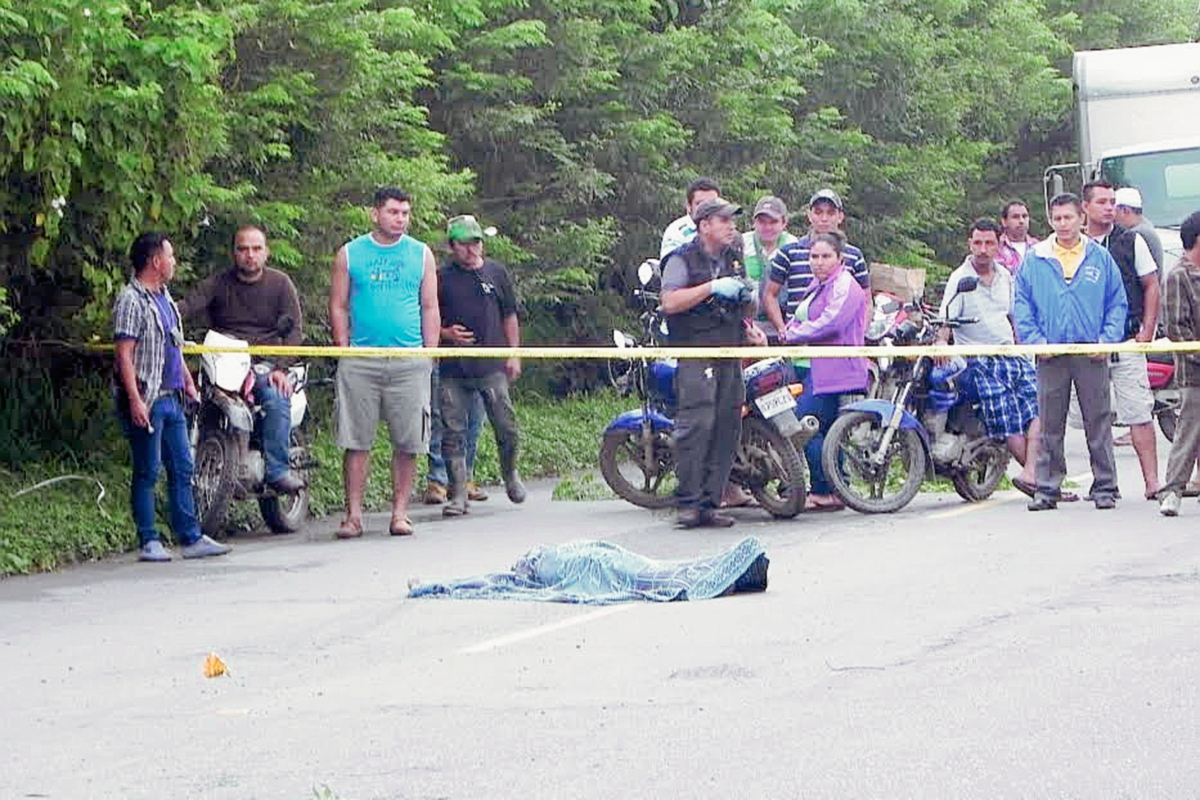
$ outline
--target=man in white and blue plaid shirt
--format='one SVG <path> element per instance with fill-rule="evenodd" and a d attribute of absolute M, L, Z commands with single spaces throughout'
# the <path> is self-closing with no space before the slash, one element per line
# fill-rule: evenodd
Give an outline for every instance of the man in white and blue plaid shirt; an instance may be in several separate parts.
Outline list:
<path fill-rule="evenodd" d="M 162 233 L 144 233 L 134 241 L 130 253 L 135 275 L 119 294 L 113 311 L 116 358 L 117 412 L 132 450 L 131 507 L 139 538 L 140 560 L 155 562 L 171 561 L 172 555 L 162 544 L 155 522 L 155 488 L 160 470 L 165 465 L 168 477 L 168 499 L 171 529 L 181 544 L 184 558 L 224 555 L 230 548 L 200 533 L 192 489 L 193 467 L 184 412 L 184 397 L 199 400 L 197 389 L 182 357 L 183 334 L 180 314 L 166 286 L 175 274 L 176 261 L 172 244 Z"/>

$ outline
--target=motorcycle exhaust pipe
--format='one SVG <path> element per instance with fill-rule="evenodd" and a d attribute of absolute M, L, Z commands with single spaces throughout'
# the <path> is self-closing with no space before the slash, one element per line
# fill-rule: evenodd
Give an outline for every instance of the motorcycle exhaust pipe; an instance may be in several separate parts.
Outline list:
<path fill-rule="evenodd" d="M 791 437 L 792 442 L 797 448 L 801 448 L 812 438 L 818 433 L 820 426 L 818 418 L 811 414 L 800 417 L 799 422 L 802 429 Z"/>

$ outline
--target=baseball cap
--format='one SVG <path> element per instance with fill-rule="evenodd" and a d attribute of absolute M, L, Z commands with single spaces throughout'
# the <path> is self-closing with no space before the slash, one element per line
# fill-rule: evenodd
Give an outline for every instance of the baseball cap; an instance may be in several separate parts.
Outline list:
<path fill-rule="evenodd" d="M 787 211 L 786 206 L 780 198 L 773 196 L 764 196 L 758 200 L 754 209 L 753 218 L 763 214 L 777 220 L 781 220 L 787 217 Z"/>
<path fill-rule="evenodd" d="M 1143 201 L 1139 190 L 1132 187 L 1124 187 L 1116 190 L 1115 195 L 1115 205 L 1135 209 L 1141 209 Z"/>
<path fill-rule="evenodd" d="M 484 237 L 484 231 L 474 216 L 470 215 L 460 215 L 449 220 L 447 226 L 447 237 L 450 242 L 481 241 Z"/>
<path fill-rule="evenodd" d="M 703 201 L 691 216 L 695 223 L 712 216 L 718 216 L 728 218 L 741 214 L 743 209 L 721 197 Z"/>
<path fill-rule="evenodd" d="M 808 206 L 813 207 L 823 201 L 828 202 L 835 206 L 839 211 L 844 210 L 843 201 L 836 191 L 830 188 L 822 188 L 811 196 Z"/>

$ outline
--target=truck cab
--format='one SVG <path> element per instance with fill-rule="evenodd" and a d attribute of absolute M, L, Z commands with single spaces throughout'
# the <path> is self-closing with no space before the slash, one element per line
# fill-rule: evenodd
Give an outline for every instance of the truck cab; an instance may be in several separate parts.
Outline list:
<path fill-rule="evenodd" d="M 1143 197 L 1143 214 L 1159 233 L 1166 255 L 1164 267 L 1170 268 L 1182 253 L 1178 229 L 1185 217 L 1200 209 L 1200 42 L 1075 53 L 1072 72 L 1076 99 L 1079 164 L 1055 165 L 1046 171 L 1047 207 L 1050 196 L 1066 188 L 1102 177 L 1118 187 L 1137 187 Z"/>

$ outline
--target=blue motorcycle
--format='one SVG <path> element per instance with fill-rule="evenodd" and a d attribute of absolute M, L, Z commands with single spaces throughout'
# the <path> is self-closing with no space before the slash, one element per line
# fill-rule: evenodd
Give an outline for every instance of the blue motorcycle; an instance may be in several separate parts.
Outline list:
<path fill-rule="evenodd" d="M 1005 474 L 1010 456 L 1004 442 L 988 437 L 977 403 L 958 390 L 957 380 L 967 365 L 962 358 L 951 359 L 950 364 L 938 365 L 930 355 L 916 358 L 891 358 L 880 383 L 891 388 L 891 399 L 867 399 L 846 406 L 827 432 L 822 452 L 822 464 L 838 496 L 850 507 L 862 513 L 890 513 L 904 507 L 915 497 L 926 477 L 942 476 L 950 480 L 960 496 L 971 503 L 989 498 Z M 937 329 L 978 322 L 970 318 L 942 319 L 910 316 L 896 331 L 893 342 L 897 346 L 934 344 Z M 977 278 L 961 278 L 954 296 L 977 289 Z"/>
<path fill-rule="evenodd" d="M 817 420 L 810 416 L 797 418 L 795 397 L 802 391 L 789 364 L 782 359 L 763 359 L 745 368 L 746 400 L 742 410 L 742 432 L 729 480 L 747 489 L 767 512 L 778 518 L 792 518 L 802 510 L 806 492 L 807 470 L 799 448 L 817 431 Z M 676 490 L 674 432 L 676 359 L 628 358 L 630 382 L 642 405 L 619 415 L 606 427 L 600 454 L 601 473 L 616 495 L 642 508 L 659 509 L 674 506 Z M 637 274 L 642 285 L 634 294 L 641 306 L 641 335 L 638 339 L 614 330 L 614 341 L 618 347 L 656 346 L 667 340 L 667 323 L 658 308 L 658 276 L 655 262 L 645 262 Z"/>

